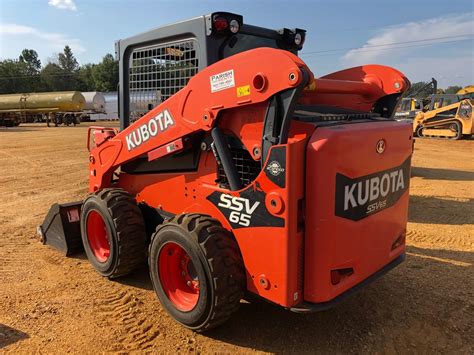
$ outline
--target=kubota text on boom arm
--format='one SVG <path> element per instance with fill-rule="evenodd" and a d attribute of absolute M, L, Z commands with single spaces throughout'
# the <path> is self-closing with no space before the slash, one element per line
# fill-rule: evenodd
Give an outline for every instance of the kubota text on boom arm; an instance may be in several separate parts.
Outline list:
<path fill-rule="evenodd" d="M 219 114 L 223 110 L 261 103 L 282 92 L 288 92 L 287 99 L 291 106 L 301 97 L 300 102 L 307 104 L 327 105 L 350 109 L 370 110 L 379 100 L 405 91 L 409 85 L 403 74 L 391 68 L 380 66 L 368 66 L 349 69 L 329 75 L 320 79 L 315 79 L 311 71 L 302 60 L 292 53 L 283 50 L 268 48 L 259 48 L 240 53 L 222 60 L 202 70 L 192 78 L 184 88 L 118 134 L 109 129 L 91 128 L 94 132 L 95 146 L 90 153 L 90 183 L 89 188 L 91 192 L 109 186 L 112 180 L 112 174 L 120 165 L 147 154 L 150 161 L 183 148 L 183 138 L 191 134 L 212 129 Z M 280 121 L 275 126 L 288 124 L 288 114 L 293 108 L 285 107 L 287 113 L 278 113 Z M 281 140 L 269 144 L 281 144 L 287 142 Z M 287 127 L 281 126 L 281 132 L 287 131 Z M 264 156 L 268 149 L 263 148 Z"/>
<path fill-rule="evenodd" d="M 198 131 L 209 131 L 213 126 L 221 110 L 263 102 L 267 100 L 276 93 L 302 85 L 313 79 L 312 73 L 302 60 L 291 53 L 281 50 L 266 48 L 260 48 L 232 56 L 208 67 L 194 76 L 184 88 L 115 136 L 108 130 L 94 132 L 95 141 L 104 141 L 91 149 L 90 155 L 90 192 L 109 186 L 114 169 L 122 164 L 148 153 L 149 161 L 160 152 L 160 148 L 165 151 L 174 151 L 180 147 L 180 138 Z M 102 139 L 104 134 L 109 139 Z"/>

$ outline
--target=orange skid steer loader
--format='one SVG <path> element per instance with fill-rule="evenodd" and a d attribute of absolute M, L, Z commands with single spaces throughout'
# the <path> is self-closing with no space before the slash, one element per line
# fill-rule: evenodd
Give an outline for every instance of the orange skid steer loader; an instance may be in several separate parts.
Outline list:
<path fill-rule="evenodd" d="M 120 105 L 121 129 L 90 127 L 89 185 L 90 195 L 82 202 L 54 205 L 39 228 L 43 242 L 70 254 L 83 247 L 92 266 L 104 277 L 115 278 L 128 274 L 148 262 L 152 284 L 162 305 L 173 318 L 190 329 L 201 331 L 220 325 L 236 311 L 245 293 L 250 293 L 295 312 L 312 312 L 330 307 L 399 264 L 404 258 L 411 156 L 413 145 L 411 125 L 396 121 L 392 118 L 400 97 L 411 85 L 406 77 L 397 70 L 385 66 L 369 65 L 343 70 L 317 79 L 297 54 L 303 46 L 306 31 L 299 29 L 272 30 L 245 24 L 241 15 L 219 12 L 166 26 L 117 42 L 117 56 L 120 62 Z"/>

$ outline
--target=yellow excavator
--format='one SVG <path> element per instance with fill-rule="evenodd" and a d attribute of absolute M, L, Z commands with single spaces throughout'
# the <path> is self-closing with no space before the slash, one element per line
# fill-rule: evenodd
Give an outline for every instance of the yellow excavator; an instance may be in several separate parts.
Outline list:
<path fill-rule="evenodd" d="M 418 137 L 430 137 L 457 140 L 463 138 L 470 138 L 474 132 L 473 118 L 474 95 L 474 86 L 472 85 L 459 90 L 456 94 L 440 94 L 432 95 L 430 103 L 426 110 L 417 113 L 413 121 L 413 127 L 414 135 Z"/>

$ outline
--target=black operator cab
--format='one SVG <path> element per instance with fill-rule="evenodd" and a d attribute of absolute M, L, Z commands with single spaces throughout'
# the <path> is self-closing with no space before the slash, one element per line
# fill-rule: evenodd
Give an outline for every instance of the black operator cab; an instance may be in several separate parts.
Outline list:
<path fill-rule="evenodd" d="M 116 57 L 119 62 L 119 112 L 121 129 L 123 129 L 184 87 L 192 76 L 204 68 L 222 59 L 247 50 L 262 47 L 280 48 L 296 54 L 303 46 L 306 31 L 301 29 L 289 29 L 273 30 L 245 24 L 241 15 L 224 12 L 216 12 L 211 14 L 194 18 L 158 28 L 129 38 L 116 41 Z"/>

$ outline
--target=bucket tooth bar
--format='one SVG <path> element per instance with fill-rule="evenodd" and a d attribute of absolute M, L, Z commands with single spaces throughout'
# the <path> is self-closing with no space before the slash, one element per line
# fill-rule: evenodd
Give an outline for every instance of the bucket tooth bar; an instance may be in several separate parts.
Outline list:
<path fill-rule="evenodd" d="M 286 51 L 269 48 L 259 48 L 238 54 L 222 60 L 204 69 L 192 78 L 184 88 L 115 136 L 111 136 L 90 150 L 90 191 L 92 192 L 110 185 L 113 172 L 121 165 L 187 135 L 201 131 L 209 131 L 214 127 L 220 111 L 241 106 L 265 102 L 275 95 L 284 91 L 304 86 L 315 77 L 300 58 Z"/>

